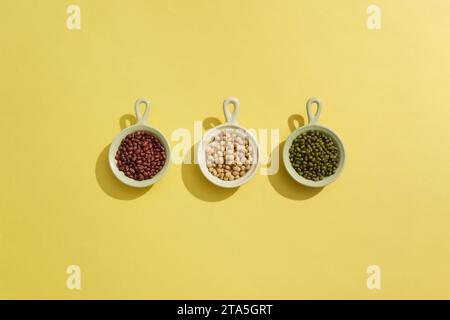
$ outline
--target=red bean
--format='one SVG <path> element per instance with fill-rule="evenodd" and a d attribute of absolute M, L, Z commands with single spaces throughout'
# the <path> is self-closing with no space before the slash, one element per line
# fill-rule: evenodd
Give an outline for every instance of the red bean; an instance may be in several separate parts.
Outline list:
<path fill-rule="evenodd" d="M 128 177 L 140 181 L 153 178 L 164 166 L 166 159 L 166 150 L 159 139 L 149 132 L 143 131 L 138 131 L 128 135 L 122 140 L 115 157 L 118 169 L 123 172 Z"/>

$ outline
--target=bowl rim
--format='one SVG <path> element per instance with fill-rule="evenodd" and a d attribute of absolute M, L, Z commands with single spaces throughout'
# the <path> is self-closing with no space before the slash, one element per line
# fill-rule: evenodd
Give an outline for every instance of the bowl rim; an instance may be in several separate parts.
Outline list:
<path fill-rule="evenodd" d="M 217 186 L 224 188 L 235 188 L 239 187 L 248 182 L 255 176 L 259 166 L 260 161 L 259 148 L 258 144 L 256 140 L 250 132 L 250 131 L 236 124 L 230 123 L 228 122 L 212 128 L 205 132 L 201 140 L 197 144 L 197 160 L 200 170 L 206 179 L 210 182 Z M 252 147 L 254 151 L 254 158 L 255 160 L 249 172 L 242 177 L 236 180 L 230 181 L 225 181 L 218 178 L 212 175 L 208 170 L 206 164 L 206 160 L 204 152 L 204 146 L 211 138 L 214 132 L 222 130 L 223 129 L 235 129 L 240 130 L 249 138 L 249 142 Z"/>
<path fill-rule="evenodd" d="M 121 182 L 131 187 L 140 188 L 145 188 L 150 186 L 159 181 L 167 172 L 170 164 L 170 160 L 171 154 L 170 145 L 167 139 L 161 131 L 157 129 L 146 124 L 139 123 L 128 127 L 121 131 L 114 139 L 110 145 L 109 152 L 109 163 L 111 170 L 116 178 Z M 140 181 L 132 179 L 128 177 L 121 171 L 117 167 L 117 163 L 115 157 L 117 151 L 120 144 L 125 137 L 132 133 L 137 131 L 147 131 L 151 133 L 157 137 L 162 143 L 166 150 L 166 159 L 165 163 L 163 167 L 155 176 L 150 179 Z"/>
<path fill-rule="evenodd" d="M 286 169 L 290 176 L 297 182 L 304 186 L 316 188 L 320 188 L 330 184 L 336 180 L 342 173 L 345 164 L 346 158 L 346 154 L 344 145 L 342 141 L 338 135 L 332 130 L 327 127 L 321 125 L 315 124 L 309 124 L 296 129 L 292 132 L 284 142 L 283 153 L 283 162 Z M 289 157 L 289 150 L 295 138 L 301 134 L 308 131 L 320 131 L 330 136 L 338 147 L 340 160 L 336 172 L 332 175 L 325 178 L 319 181 L 315 181 L 309 180 L 303 177 L 296 172 L 291 163 Z"/>

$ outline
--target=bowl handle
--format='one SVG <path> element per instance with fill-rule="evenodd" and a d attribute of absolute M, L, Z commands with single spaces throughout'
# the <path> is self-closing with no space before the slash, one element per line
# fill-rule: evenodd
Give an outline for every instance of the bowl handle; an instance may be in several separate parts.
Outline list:
<path fill-rule="evenodd" d="M 238 99 L 234 97 L 229 97 L 224 100 L 223 105 L 224 114 L 226 119 L 226 122 L 230 124 L 237 125 L 237 117 L 239 113 L 240 109 L 240 104 Z M 232 114 L 228 108 L 229 104 L 233 104 L 234 108 Z"/>
<path fill-rule="evenodd" d="M 135 105 L 135 111 L 137 122 L 137 124 L 145 124 L 147 121 L 149 115 L 150 109 L 150 102 L 148 99 L 144 98 L 140 98 L 136 100 Z M 141 114 L 140 107 L 141 103 L 145 105 L 145 109 L 143 114 Z"/>
<path fill-rule="evenodd" d="M 310 126 L 311 124 L 315 124 L 318 122 L 319 118 L 322 108 L 322 104 L 320 99 L 316 98 L 309 98 L 306 105 L 307 111 L 308 119 Z M 312 107 L 313 103 L 317 105 L 317 109 L 315 113 L 313 115 Z"/>

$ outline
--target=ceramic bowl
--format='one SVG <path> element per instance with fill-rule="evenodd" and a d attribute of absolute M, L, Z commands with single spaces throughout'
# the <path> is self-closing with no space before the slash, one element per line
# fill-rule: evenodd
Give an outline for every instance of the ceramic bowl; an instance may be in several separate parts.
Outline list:
<path fill-rule="evenodd" d="M 140 98 L 135 103 L 135 111 L 137 122 L 136 124 L 125 129 L 116 136 L 110 146 L 109 153 L 109 163 L 112 171 L 119 181 L 131 187 L 142 188 L 150 186 L 158 181 L 166 174 L 170 161 L 170 147 L 168 141 L 160 131 L 146 124 L 150 111 L 150 103 L 148 99 Z M 115 158 L 117 151 L 123 139 L 128 135 L 137 131 L 145 131 L 149 132 L 158 138 L 163 145 L 166 151 L 166 161 L 163 167 L 153 178 L 140 181 L 129 178 L 121 171 L 117 168 L 117 161 Z M 145 108 L 143 115 L 141 114 L 140 109 L 141 104 L 144 104 Z"/>
<path fill-rule="evenodd" d="M 197 146 L 197 159 L 200 170 L 208 181 L 220 187 L 227 188 L 236 188 L 246 183 L 253 178 L 257 171 L 259 163 L 259 152 L 258 145 L 254 137 L 250 133 L 250 132 L 237 124 L 237 116 L 240 110 L 240 102 L 235 98 L 226 98 L 223 104 L 223 107 L 226 123 L 209 130 L 205 133 L 202 139 Z M 209 172 L 206 163 L 206 148 L 210 141 L 212 141 L 213 137 L 223 130 L 230 130 L 242 137 L 247 138 L 253 151 L 253 162 L 249 171 L 244 176 L 232 181 L 225 181 L 220 179 Z M 233 113 L 227 108 L 231 103 L 234 107 Z"/>
<path fill-rule="evenodd" d="M 310 187 L 324 187 L 337 179 L 340 175 L 343 169 L 345 162 L 345 149 L 341 140 L 335 132 L 328 128 L 317 124 L 322 108 L 322 104 L 320 100 L 316 98 L 312 98 L 308 100 L 306 105 L 308 118 L 308 125 L 296 129 L 287 139 L 284 145 L 283 152 L 283 161 L 286 169 L 291 177 L 300 184 Z M 301 134 L 310 130 L 319 131 L 329 136 L 337 146 L 339 150 L 339 161 L 337 169 L 334 174 L 319 181 L 308 180 L 298 174 L 293 167 L 289 158 L 289 150 L 294 140 Z M 317 105 L 317 109 L 315 114 L 313 114 L 312 107 L 313 103 Z"/>

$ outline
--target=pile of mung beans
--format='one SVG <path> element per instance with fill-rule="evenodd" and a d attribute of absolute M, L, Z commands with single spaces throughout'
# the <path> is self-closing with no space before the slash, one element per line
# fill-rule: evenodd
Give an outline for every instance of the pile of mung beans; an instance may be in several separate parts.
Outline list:
<path fill-rule="evenodd" d="M 339 151 L 338 147 L 334 141 L 330 136 L 323 132 L 315 130 L 310 130 L 300 134 L 297 138 L 295 138 L 289 150 L 289 158 L 293 167 L 298 174 L 306 179 L 314 181 L 319 181 L 334 174 L 338 168 L 339 160 Z"/>

